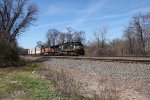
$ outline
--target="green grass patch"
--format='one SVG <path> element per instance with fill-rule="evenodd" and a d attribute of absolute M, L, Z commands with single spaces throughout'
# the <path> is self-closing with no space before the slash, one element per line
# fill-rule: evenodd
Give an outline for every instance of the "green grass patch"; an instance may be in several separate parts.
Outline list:
<path fill-rule="evenodd" d="M 40 64 L 34 63 L 29 63 L 25 65 L 27 66 L 15 68 L 1 68 L 0 71 L 0 99 L 3 99 L 4 95 L 8 94 L 12 94 L 17 91 L 24 91 L 25 93 L 25 95 L 17 97 L 18 98 L 20 98 L 24 100 L 50 100 L 56 96 L 56 93 L 54 87 L 52 86 L 52 82 L 50 80 L 42 79 L 37 75 L 33 74 L 32 73 L 33 70 L 37 72 L 40 72 L 38 71 L 42 70 L 42 66 Z"/>
<path fill-rule="evenodd" d="M 49 88 L 51 84 L 51 81 L 37 78 L 30 72 L 22 72 L 20 73 L 13 73 L 11 78 L 11 82 L 9 83 L 7 83 L 6 87 L 5 85 L 5 90 L 6 92 L 10 92 L 14 91 L 23 90 L 27 92 L 28 97 L 33 98 L 35 98 L 37 100 L 48 100 L 46 99 L 51 100 L 54 96 L 55 98 L 56 93 L 55 95 L 55 91 Z"/>
<path fill-rule="evenodd" d="M 76 95 L 68 94 L 70 95 L 66 94 L 60 93 L 60 89 L 54 85 L 54 80 L 52 79 L 50 80 L 49 78 L 45 79 L 46 78 L 41 78 L 39 74 L 41 74 L 42 71 L 45 71 L 44 67 L 39 63 L 35 63 L 31 62 L 32 63 L 26 63 L 26 65 L 25 66 L 8 68 L 0 68 L 0 100 L 3 99 L 11 99 L 11 93 L 12 94 L 17 94 L 16 98 L 22 100 L 50 100 L 54 99 L 59 100 L 57 99 L 66 100 L 79 100 L 81 99 L 77 99 Z M 10 97 L 10 98 L 5 98 L 5 94 L 6 96 L 8 94 Z M 64 76 L 60 74 L 61 78 L 62 77 Z M 31 73 L 34 71 L 35 71 L 35 73 Z M 60 83 L 59 81 L 58 83 Z"/>
<path fill-rule="evenodd" d="M 42 65 L 38 63 L 29 63 L 25 66 L 16 68 L 0 68 L 0 100 L 3 99 L 11 99 L 11 97 L 9 98 L 5 98 L 5 95 L 14 94 L 16 93 L 17 95 L 16 98 L 18 98 L 22 100 L 52 100 L 53 98 L 56 99 L 58 98 L 62 100 L 77 100 L 72 96 L 60 95 L 58 90 L 57 92 L 57 87 L 54 87 L 53 81 L 52 81 L 48 79 L 44 79 L 40 78 L 40 75 L 37 75 L 44 69 Z M 34 71 L 37 73 L 32 73 Z M 19 92 L 17 91 L 21 91 L 21 93 Z M 23 94 L 22 96 L 22 92 L 23 90 Z M 19 93 L 21 94 L 18 95 L 18 93 Z M 7 97 L 9 97 L 8 95 Z"/>

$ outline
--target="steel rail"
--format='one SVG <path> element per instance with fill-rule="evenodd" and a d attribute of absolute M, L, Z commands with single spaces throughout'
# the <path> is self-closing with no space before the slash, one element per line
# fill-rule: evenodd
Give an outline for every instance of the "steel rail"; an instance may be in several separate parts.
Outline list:
<path fill-rule="evenodd" d="M 77 56 L 79 57 L 73 56 L 40 56 L 39 58 L 34 61 L 43 61 L 47 59 L 53 58 L 58 59 L 67 59 L 80 60 L 95 61 L 109 62 L 113 62 L 126 63 L 137 63 L 146 64 L 150 64 L 150 59 L 137 59 L 133 58 L 135 59 L 132 58 L 132 59 L 128 57 L 120 58 L 116 57 L 118 58 L 113 57 L 109 58 L 111 57 L 85 57 Z"/>

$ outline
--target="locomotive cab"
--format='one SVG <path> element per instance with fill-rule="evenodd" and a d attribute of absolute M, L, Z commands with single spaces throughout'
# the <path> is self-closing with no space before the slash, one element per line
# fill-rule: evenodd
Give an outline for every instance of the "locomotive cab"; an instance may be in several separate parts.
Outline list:
<path fill-rule="evenodd" d="M 82 42 L 66 42 L 68 43 L 64 43 L 60 45 L 59 46 L 60 54 L 62 54 L 62 53 L 66 55 L 84 55 L 84 49 L 83 44 L 80 43 Z"/>
<path fill-rule="evenodd" d="M 85 51 L 84 53 L 84 47 L 82 43 L 80 42 L 73 42 L 73 50 L 79 55 L 84 55 Z"/>

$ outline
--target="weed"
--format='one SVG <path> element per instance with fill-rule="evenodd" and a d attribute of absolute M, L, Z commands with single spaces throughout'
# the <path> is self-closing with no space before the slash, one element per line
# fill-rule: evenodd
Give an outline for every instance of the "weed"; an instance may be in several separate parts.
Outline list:
<path fill-rule="evenodd" d="M 6 75 L 5 74 L 4 72 L 0 72 L 0 78 L 2 78 Z"/>
<path fill-rule="evenodd" d="M 38 71 L 43 69 L 41 65 L 38 63 L 31 62 L 31 63 L 26 64 L 26 69 L 30 70 L 34 70 Z"/>
<path fill-rule="evenodd" d="M 91 100 L 91 99 L 87 97 L 83 97 L 81 94 L 80 90 L 81 86 L 80 84 L 75 82 L 73 78 L 69 76 L 67 72 L 62 69 L 60 70 L 62 71 L 58 71 L 51 69 L 48 70 L 47 78 L 53 81 L 53 84 L 57 90 L 57 94 L 59 94 L 58 96 L 64 97 L 68 100 Z"/>

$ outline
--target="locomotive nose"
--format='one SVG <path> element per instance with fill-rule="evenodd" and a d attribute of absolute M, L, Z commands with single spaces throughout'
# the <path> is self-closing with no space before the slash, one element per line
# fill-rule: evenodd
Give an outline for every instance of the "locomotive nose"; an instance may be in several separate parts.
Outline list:
<path fill-rule="evenodd" d="M 84 47 L 82 46 L 74 46 L 74 50 L 75 50 L 77 54 L 82 55 L 84 55 L 85 54 L 84 49 Z"/>

